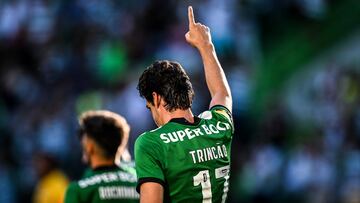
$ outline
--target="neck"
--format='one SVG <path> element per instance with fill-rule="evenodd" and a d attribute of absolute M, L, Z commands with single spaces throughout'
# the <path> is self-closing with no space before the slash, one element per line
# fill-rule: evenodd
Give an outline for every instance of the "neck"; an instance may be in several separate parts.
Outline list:
<path fill-rule="evenodd" d="M 192 112 L 190 108 L 189 109 L 183 110 L 181 110 L 179 109 L 172 112 L 168 112 L 165 114 L 163 120 L 165 125 L 167 123 L 172 119 L 175 118 L 185 118 L 189 123 L 193 123 L 194 121 L 194 117 Z"/>
<path fill-rule="evenodd" d="M 115 164 L 113 159 L 105 159 L 101 157 L 95 156 L 94 156 L 91 161 L 90 165 L 92 169 L 93 169 L 104 166 L 111 166 Z"/>

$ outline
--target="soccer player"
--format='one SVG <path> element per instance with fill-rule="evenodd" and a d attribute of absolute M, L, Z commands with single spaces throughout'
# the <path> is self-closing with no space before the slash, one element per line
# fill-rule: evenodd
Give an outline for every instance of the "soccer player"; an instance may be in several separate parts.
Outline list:
<path fill-rule="evenodd" d="M 212 202 L 217 203 L 226 201 L 229 184 L 230 164 L 230 147 L 234 130 L 231 113 L 232 105 L 232 98 L 227 80 L 219 62 L 212 42 L 209 28 L 199 23 L 195 23 L 192 7 L 188 7 L 189 29 L 185 36 L 188 43 L 197 48 L 203 60 L 206 82 L 212 98 L 209 106 L 209 110 L 204 112 L 198 117 L 193 115 L 191 108 L 192 101 L 194 94 L 192 86 L 188 76 L 179 63 L 168 61 L 157 61 L 148 67 L 142 74 L 139 80 L 138 87 L 140 95 L 146 99 L 146 106 L 150 111 L 158 128 L 144 133 L 137 138 L 135 146 L 135 165 L 138 177 L 137 189 L 140 193 L 140 202 L 145 203 L 175 202 L 194 203 L 208 203 Z"/>
<path fill-rule="evenodd" d="M 120 154 L 124 153 L 128 141 L 129 133 L 129 127 L 125 119 L 119 115 L 108 111 L 89 111 L 82 114 L 79 119 L 79 123 L 80 127 L 79 134 L 83 151 L 83 160 L 90 165 L 91 171 L 87 172 L 84 178 L 76 182 L 71 183 L 66 192 L 65 203 L 99 203 L 103 202 L 112 203 L 116 203 L 128 202 L 132 203 L 139 202 L 139 196 L 135 189 L 137 180 L 135 170 L 131 168 L 120 165 L 119 168 L 115 163 L 115 157 Z"/>

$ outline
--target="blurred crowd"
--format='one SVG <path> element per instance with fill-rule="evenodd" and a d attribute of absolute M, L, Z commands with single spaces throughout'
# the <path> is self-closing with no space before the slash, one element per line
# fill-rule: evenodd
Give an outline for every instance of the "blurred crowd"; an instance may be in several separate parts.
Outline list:
<path fill-rule="evenodd" d="M 207 109 L 210 99 L 204 79 L 201 60 L 196 51 L 185 42 L 184 35 L 187 30 L 186 8 L 191 2 L 195 9 L 195 18 L 211 28 L 213 40 L 230 84 L 234 99 L 233 113 L 236 129 L 233 145 L 231 188 L 229 202 L 342 202 L 351 203 L 360 202 L 360 61 L 347 65 L 330 61 L 322 67 L 308 72 L 311 77 L 297 77 L 289 90 L 273 96 L 261 113 L 252 113 L 251 94 L 256 83 L 253 76 L 261 58 L 261 28 L 256 15 L 272 15 L 281 9 L 297 8 L 307 20 L 319 20 L 324 15 L 328 4 L 326 0 L 278 1 L 262 1 L 208 0 L 189 2 L 181 1 L 141 0 L 127 1 L 77 0 L 1 0 L 0 5 L 0 203 L 38 202 L 36 195 L 45 177 L 55 171 L 62 184 L 80 178 L 85 167 L 81 162 L 81 150 L 77 136 L 77 114 L 90 109 L 107 109 L 123 115 L 131 126 L 129 149 L 132 154 L 134 141 L 139 134 L 154 127 L 151 115 L 145 107 L 145 101 L 139 97 L 136 87 L 139 74 L 156 59 L 167 59 L 179 61 L 191 77 L 196 94 L 193 109 L 196 115 Z"/>
<path fill-rule="evenodd" d="M 281 100 L 271 101 L 262 118 L 255 118 L 251 121 L 244 121 L 238 125 L 251 125 L 239 128 L 248 134 L 240 133 L 240 142 L 233 145 L 244 148 L 233 154 L 239 172 L 234 172 L 232 190 L 236 202 L 342 202 L 353 203 L 360 202 L 360 68 L 359 64 L 347 67 L 333 62 L 323 67 L 306 71 L 291 84 Z M 242 192 L 241 196 L 236 196 L 240 190 Z"/>

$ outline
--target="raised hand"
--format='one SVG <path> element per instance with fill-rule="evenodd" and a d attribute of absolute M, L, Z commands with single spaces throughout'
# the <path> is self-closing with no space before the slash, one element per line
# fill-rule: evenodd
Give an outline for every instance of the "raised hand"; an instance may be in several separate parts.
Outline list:
<path fill-rule="evenodd" d="M 189 6 L 188 9 L 189 30 L 185 35 L 186 41 L 192 45 L 200 50 L 205 48 L 205 49 L 212 46 L 212 44 L 210 30 L 208 27 L 200 23 L 196 23 L 194 17 L 193 10 L 191 6 Z"/>

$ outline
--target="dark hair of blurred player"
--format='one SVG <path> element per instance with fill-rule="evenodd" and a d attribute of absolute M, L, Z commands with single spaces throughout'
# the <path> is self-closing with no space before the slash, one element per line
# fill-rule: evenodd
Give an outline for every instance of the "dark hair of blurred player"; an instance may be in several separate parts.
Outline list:
<path fill-rule="evenodd" d="M 128 140 L 129 127 L 125 119 L 119 115 L 108 111 L 89 111 L 82 114 L 79 119 L 79 126 L 80 124 L 79 134 L 83 151 L 83 160 L 91 166 L 91 168 L 95 168 L 102 165 L 113 165 L 117 153 L 120 154 L 124 151 L 127 144 Z"/>

